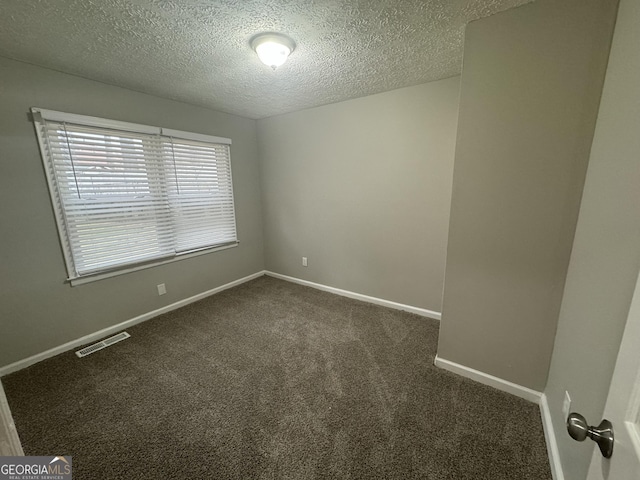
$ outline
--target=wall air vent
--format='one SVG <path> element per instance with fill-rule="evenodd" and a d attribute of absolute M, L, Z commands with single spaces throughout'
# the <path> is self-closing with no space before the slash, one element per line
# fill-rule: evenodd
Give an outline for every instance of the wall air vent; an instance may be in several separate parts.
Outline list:
<path fill-rule="evenodd" d="M 86 347 L 82 349 L 75 352 L 78 357 L 81 358 L 86 356 L 97 351 L 105 348 L 118 342 L 126 339 L 131 336 L 126 332 L 121 332 L 121 333 Z"/>

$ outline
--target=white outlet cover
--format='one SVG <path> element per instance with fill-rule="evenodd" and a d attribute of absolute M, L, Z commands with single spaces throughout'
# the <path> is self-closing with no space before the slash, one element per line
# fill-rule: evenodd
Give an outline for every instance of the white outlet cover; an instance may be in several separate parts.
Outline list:
<path fill-rule="evenodd" d="M 166 294 L 166 287 L 164 283 L 162 284 L 157 285 L 158 295 L 162 295 Z"/>
<path fill-rule="evenodd" d="M 306 267 L 307 265 L 308 267 L 308 264 L 307 257 L 302 257 L 302 265 Z"/>

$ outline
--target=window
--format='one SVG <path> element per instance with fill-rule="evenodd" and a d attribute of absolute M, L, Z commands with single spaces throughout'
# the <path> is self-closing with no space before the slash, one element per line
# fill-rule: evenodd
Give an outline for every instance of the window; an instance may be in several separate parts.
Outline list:
<path fill-rule="evenodd" d="M 171 260 L 183 255 L 237 244 L 230 158 L 230 139 L 221 138 L 33 108 L 33 115 L 70 280 Z"/>

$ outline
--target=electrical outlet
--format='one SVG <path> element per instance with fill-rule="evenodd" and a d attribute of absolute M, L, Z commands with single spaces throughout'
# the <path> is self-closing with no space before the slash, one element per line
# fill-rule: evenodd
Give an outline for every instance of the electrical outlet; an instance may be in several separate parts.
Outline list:
<path fill-rule="evenodd" d="M 307 257 L 302 257 L 302 265 L 305 267 L 309 266 L 308 265 Z"/>
<path fill-rule="evenodd" d="M 562 411 L 564 419 L 566 420 L 571 410 L 571 399 L 569 394 L 568 391 L 565 391 L 565 395 L 562 408 Z"/>
<path fill-rule="evenodd" d="M 158 295 L 160 296 L 166 294 L 166 287 L 164 283 L 157 285 Z"/>

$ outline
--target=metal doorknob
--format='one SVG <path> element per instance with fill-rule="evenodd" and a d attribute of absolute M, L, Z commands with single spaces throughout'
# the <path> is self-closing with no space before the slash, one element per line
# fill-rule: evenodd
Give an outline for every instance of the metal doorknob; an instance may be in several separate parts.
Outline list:
<path fill-rule="evenodd" d="M 571 413 L 567 419 L 567 429 L 569 434 L 573 439 L 581 442 L 585 440 L 587 437 L 597 443 L 602 454 L 606 459 L 612 456 L 614 444 L 614 435 L 612 423 L 605 419 L 596 427 L 588 426 L 585 418 L 578 413 Z"/>

